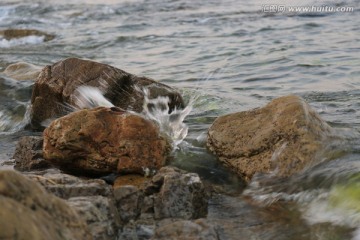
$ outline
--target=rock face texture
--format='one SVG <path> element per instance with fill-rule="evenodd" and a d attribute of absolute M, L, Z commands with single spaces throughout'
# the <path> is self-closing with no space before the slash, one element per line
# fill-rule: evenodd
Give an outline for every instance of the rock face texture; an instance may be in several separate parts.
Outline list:
<path fill-rule="evenodd" d="M 109 100 L 116 106 L 141 113 L 144 99 L 144 93 L 135 89 L 144 87 L 148 88 L 149 92 L 150 98 L 155 98 L 159 96 L 165 96 L 170 98 L 170 110 L 176 108 L 182 108 L 184 105 L 181 95 L 173 89 L 165 85 L 144 77 L 139 77 L 108 65 L 86 60 L 74 58 L 70 58 L 56 63 L 51 66 L 47 66 L 43 69 L 35 83 L 32 96 L 31 125 L 34 129 L 42 129 L 41 123 L 45 120 L 62 116 L 68 113 L 68 105 L 74 106 L 76 102 L 76 89 L 81 86 L 90 86 L 99 88 L 104 94 L 105 98 Z"/>
<path fill-rule="evenodd" d="M 43 137 L 37 136 L 24 136 L 18 141 L 13 157 L 15 160 L 15 164 L 14 169 L 21 171 L 28 171 L 38 169 L 42 169 L 50 167 L 50 165 L 43 157 L 42 149 L 43 145 Z"/>
<path fill-rule="evenodd" d="M 106 174 L 115 172 L 120 173 L 143 173 L 146 168 L 151 169 L 159 169 L 165 164 L 166 158 L 171 149 L 171 146 L 167 139 L 161 136 L 158 127 L 152 122 L 137 115 L 127 113 L 114 108 L 99 107 L 94 109 L 87 109 L 78 111 L 53 121 L 49 127 L 44 130 L 44 137 L 43 154 L 45 159 L 67 171 L 94 174 Z"/>
<path fill-rule="evenodd" d="M 285 96 L 274 100 L 264 107 L 259 109 L 231 114 L 219 117 L 215 121 L 208 131 L 208 135 L 207 146 L 214 154 L 218 156 L 220 161 L 234 170 L 242 177 L 248 180 L 257 172 L 268 173 L 272 171 L 278 176 L 288 176 L 301 171 L 305 168 L 316 163 L 321 152 L 325 147 L 324 142 L 332 131 L 331 127 L 318 116 L 304 100 L 296 96 Z"/>
<path fill-rule="evenodd" d="M 0 239 L 52 239 L 56 240 L 65 239 L 93 239 L 84 222 L 75 211 L 64 201 L 48 193 L 40 186 L 29 179 L 14 171 L 0 171 Z"/>

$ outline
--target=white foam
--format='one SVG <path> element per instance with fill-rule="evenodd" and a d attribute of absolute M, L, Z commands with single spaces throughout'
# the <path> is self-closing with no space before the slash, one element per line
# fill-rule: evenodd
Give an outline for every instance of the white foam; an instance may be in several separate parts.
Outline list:
<path fill-rule="evenodd" d="M 0 48 L 9 48 L 14 46 L 23 45 L 32 45 L 39 44 L 44 42 L 45 36 L 36 36 L 30 35 L 32 36 L 28 36 L 20 38 L 14 38 L 9 40 L 2 38 L 0 38 Z"/>
<path fill-rule="evenodd" d="M 109 100 L 104 97 L 103 92 L 102 92 L 97 88 L 89 86 L 82 86 L 76 89 L 78 90 L 74 96 L 75 100 L 75 108 L 80 109 L 91 108 L 103 106 L 101 107 L 114 107 L 114 106 Z"/>

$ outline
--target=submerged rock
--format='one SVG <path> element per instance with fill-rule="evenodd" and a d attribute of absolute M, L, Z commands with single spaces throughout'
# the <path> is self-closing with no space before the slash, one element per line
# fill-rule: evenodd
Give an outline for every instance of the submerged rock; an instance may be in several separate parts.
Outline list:
<path fill-rule="evenodd" d="M 263 108 L 221 116 L 215 120 L 208 132 L 207 146 L 214 154 L 218 156 L 220 161 L 230 168 L 235 170 L 239 175 L 248 180 L 257 172 L 267 173 L 272 172 L 278 176 L 288 176 L 301 171 L 306 168 L 315 164 L 319 161 L 322 150 L 324 150 L 326 138 L 332 133 L 331 127 L 324 121 L 319 116 L 304 100 L 296 96 L 286 96 L 274 100 Z"/>
<path fill-rule="evenodd" d="M 4 30 L 0 30 L 0 37 L 1 35 L 4 39 L 9 40 L 18 38 L 22 38 L 32 36 L 37 36 L 44 37 L 44 41 L 49 41 L 53 39 L 54 39 L 55 36 L 38 30 L 32 29 L 8 29 Z"/>
<path fill-rule="evenodd" d="M 152 122 L 137 115 L 131 114 L 111 108 L 100 107 L 93 109 L 87 109 L 78 111 L 53 121 L 49 127 L 45 129 L 43 150 L 44 158 L 53 164 L 59 166 L 61 169 L 76 173 L 102 174 L 106 174 L 115 172 L 120 173 L 138 173 L 143 174 L 146 169 L 160 169 L 165 163 L 167 156 L 171 150 L 171 146 L 167 139 L 160 134 L 158 126 Z"/>
<path fill-rule="evenodd" d="M 37 169 L 44 169 L 50 167 L 49 162 L 44 159 L 42 151 L 43 141 L 43 137 L 37 136 L 23 136 L 18 142 L 13 157 L 15 160 L 15 164 L 14 169 L 21 171 L 29 171 Z"/>
<path fill-rule="evenodd" d="M 48 193 L 40 186 L 29 179 L 14 171 L 0 171 L 0 239 L 55 239 L 75 239 L 93 239 L 84 222 L 74 210 L 62 200 Z"/>
<path fill-rule="evenodd" d="M 3 74 L 13 79 L 18 80 L 31 80 L 35 81 L 38 77 L 42 69 L 42 67 L 31 64 L 24 62 L 20 62 L 9 65 L 4 71 Z"/>
<path fill-rule="evenodd" d="M 111 66 L 91 61 L 74 58 L 70 58 L 56 63 L 51 66 L 46 66 L 42 71 L 34 87 L 31 101 L 32 105 L 31 116 L 31 124 L 34 129 L 42 129 L 41 123 L 45 120 L 62 116 L 69 112 L 69 106 L 76 106 L 76 91 L 79 86 L 90 86 L 99 88 L 104 94 L 105 98 L 109 100 L 113 105 L 138 112 L 142 112 L 144 97 L 144 93 L 134 88 L 148 87 L 151 99 L 160 96 L 165 96 L 170 98 L 170 111 L 176 107 L 181 109 L 184 105 L 181 95 L 173 89 L 165 85 L 144 77 L 139 77 L 126 72 Z"/>

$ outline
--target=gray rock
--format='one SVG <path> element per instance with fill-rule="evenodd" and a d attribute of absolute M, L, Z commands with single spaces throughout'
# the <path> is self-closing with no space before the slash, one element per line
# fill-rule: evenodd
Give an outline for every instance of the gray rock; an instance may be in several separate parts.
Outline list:
<path fill-rule="evenodd" d="M 40 172 L 31 172 L 27 173 L 28 177 L 38 182 L 45 187 L 45 189 L 57 196 L 61 198 L 66 199 L 74 197 L 89 196 L 112 196 L 112 190 L 110 186 L 100 179 L 83 179 L 70 175 L 62 173 L 56 169 L 50 169 Z"/>
<path fill-rule="evenodd" d="M 139 217 L 141 211 L 141 207 L 143 199 L 143 193 L 137 187 L 129 185 L 125 186 L 123 186 L 115 189 L 114 192 L 115 203 L 119 213 L 121 221 L 124 223 L 126 223 Z"/>
<path fill-rule="evenodd" d="M 0 171 L 0 239 L 33 239 L 44 240 L 53 239 L 55 240 L 72 239 L 76 240 L 81 239 L 92 239 L 91 235 L 84 221 L 79 216 L 74 209 L 69 206 L 65 201 L 46 192 L 42 186 L 14 171 Z"/>
<path fill-rule="evenodd" d="M 67 203 L 76 210 L 81 217 L 86 220 L 94 240 L 108 240 L 115 239 L 117 232 L 117 228 L 120 226 L 117 220 L 118 215 L 116 211 L 110 198 L 101 196 L 88 196 L 84 197 L 75 197 L 68 199 Z"/>
<path fill-rule="evenodd" d="M 42 149 L 43 143 L 43 137 L 37 136 L 23 136 L 18 142 L 13 157 L 15 160 L 15 164 L 14 169 L 21 171 L 29 171 L 38 169 L 42 169 L 50 167 L 50 163 L 44 160 L 43 155 Z"/>
<path fill-rule="evenodd" d="M 164 167 L 153 177 L 155 185 L 161 181 L 161 186 L 159 192 L 154 195 L 154 213 L 155 219 L 172 218 L 193 219 L 205 217 L 207 213 L 207 199 L 204 187 L 198 175 L 194 173 L 187 173 L 176 168 Z"/>

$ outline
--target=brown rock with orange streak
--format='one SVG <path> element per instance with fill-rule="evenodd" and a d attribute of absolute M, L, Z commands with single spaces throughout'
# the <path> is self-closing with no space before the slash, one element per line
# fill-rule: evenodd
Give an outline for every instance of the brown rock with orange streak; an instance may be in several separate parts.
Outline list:
<path fill-rule="evenodd" d="M 98 107 L 100 108 L 82 110 L 68 115 L 53 121 L 50 125 L 44 132 L 44 138 L 43 153 L 46 160 L 66 171 L 83 173 L 88 174 L 106 174 L 114 172 L 123 173 L 143 173 L 145 168 L 154 169 L 159 169 L 165 164 L 167 156 L 171 149 L 171 146 L 168 140 L 160 134 L 158 126 L 154 123 L 140 116 L 113 108 Z"/>

